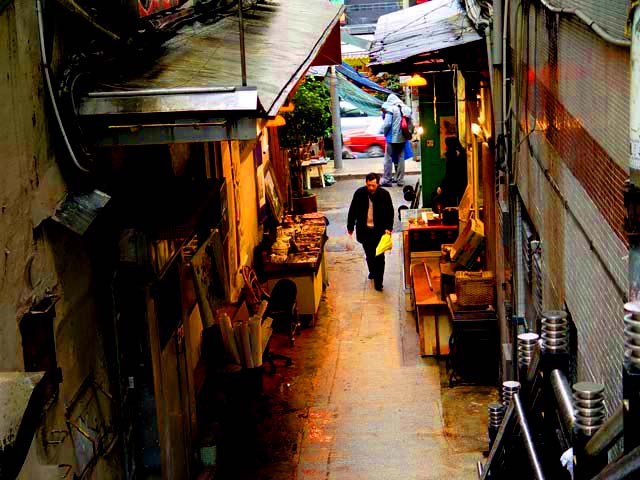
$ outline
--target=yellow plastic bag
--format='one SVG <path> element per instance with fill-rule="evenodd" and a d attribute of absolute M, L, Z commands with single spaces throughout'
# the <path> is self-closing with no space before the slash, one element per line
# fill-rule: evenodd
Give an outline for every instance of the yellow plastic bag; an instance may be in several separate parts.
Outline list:
<path fill-rule="evenodd" d="M 390 234 L 384 234 L 381 238 L 379 243 L 377 247 L 376 248 L 376 256 L 378 256 L 382 254 L 387 251 L 390 251 L 392 248 L 392 239 Z"/>

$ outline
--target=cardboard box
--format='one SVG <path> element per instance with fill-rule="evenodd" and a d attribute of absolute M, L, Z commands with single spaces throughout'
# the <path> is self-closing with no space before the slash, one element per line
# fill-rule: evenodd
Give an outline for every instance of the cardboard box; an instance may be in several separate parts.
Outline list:
<path fill-rule="evenodd" d="M 485 238 L 484 233 L 484 227 L 482 222 L 472 218 L 461 232 L 451 248 L 450 256 L 452 261 L 457 263 L 466 268 L 472 268 L 476 259 L 484 245 Z"/>

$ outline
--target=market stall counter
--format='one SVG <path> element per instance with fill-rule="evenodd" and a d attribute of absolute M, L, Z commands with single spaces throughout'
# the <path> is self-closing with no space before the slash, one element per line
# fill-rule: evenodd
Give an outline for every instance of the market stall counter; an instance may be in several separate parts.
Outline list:
<path fill-rule="evenodd" d="M 400 215 L 402 227 L 404 284 L 405 288 L 411 288 L 410 268 L 412 263 L 422 261 L 423 257 L 431 256 L 439 258 L 442 244 L 452 244 L 458 235 L 457 217 L 453 224 L 443 220 L 440 216 L 428 208 L 402 210 Z"/>
<path fill-rule="evenodd" d="M 324 248 L 326 241 L 326 219 L 322 213 L 309 213 L 302 215 L 287 215 L 283 221 L 282 226 L 277 227 L 276 239 L 270 245 L 262 248 L 260 253 L 262 258 L 263 270 L 269 291 L 273 288 L 277 281 L 283 278 L 288 278 L 295 282 L 297 287 L 297 300 L 298 310 L 301 315 L 310 315 L 315 319 L 321 297 L 324 289 L 328 283 L 325 261 Z"/>

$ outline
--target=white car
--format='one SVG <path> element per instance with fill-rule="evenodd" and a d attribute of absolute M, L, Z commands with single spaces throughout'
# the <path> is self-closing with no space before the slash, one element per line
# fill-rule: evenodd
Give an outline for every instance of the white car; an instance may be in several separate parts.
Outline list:
<path fill-rule="evenodd" d="M 375 128 L 375 125 L 381 124 L 382 120 L 380 115 L 374 116 L 369 116 L 357 107 L 349 102 L 341 100 L 340 103 L 341 129 L 343 134 L 347 131 L 355 129 L 371 131 L 371 128 Z"/>

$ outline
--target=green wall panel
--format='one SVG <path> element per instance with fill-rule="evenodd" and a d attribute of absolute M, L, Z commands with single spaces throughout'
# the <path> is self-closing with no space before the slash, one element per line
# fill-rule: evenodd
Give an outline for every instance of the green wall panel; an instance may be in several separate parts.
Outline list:
<path fill-rule="evenodd" d="M 420 123 L 424 130 L 421 140 L 422 198 L 422 206 L 431 207 L 431 193 L 437 188 L 445 174 L 445 162 L 441 155 L 441 139 L 440 128 L 443 117 L 451 117 L 455 120 L 455 106 L 453 86 L 453 76 L 448 72 L 427 77 L 428 85 L 421 88 L 419 97 Z M 448 130 L 448 134 L 455 134 L 455 121 L 450 123 L 452 130 Z M 434 81 L 436 94 L 435 113 L 434 119 Z"/>

